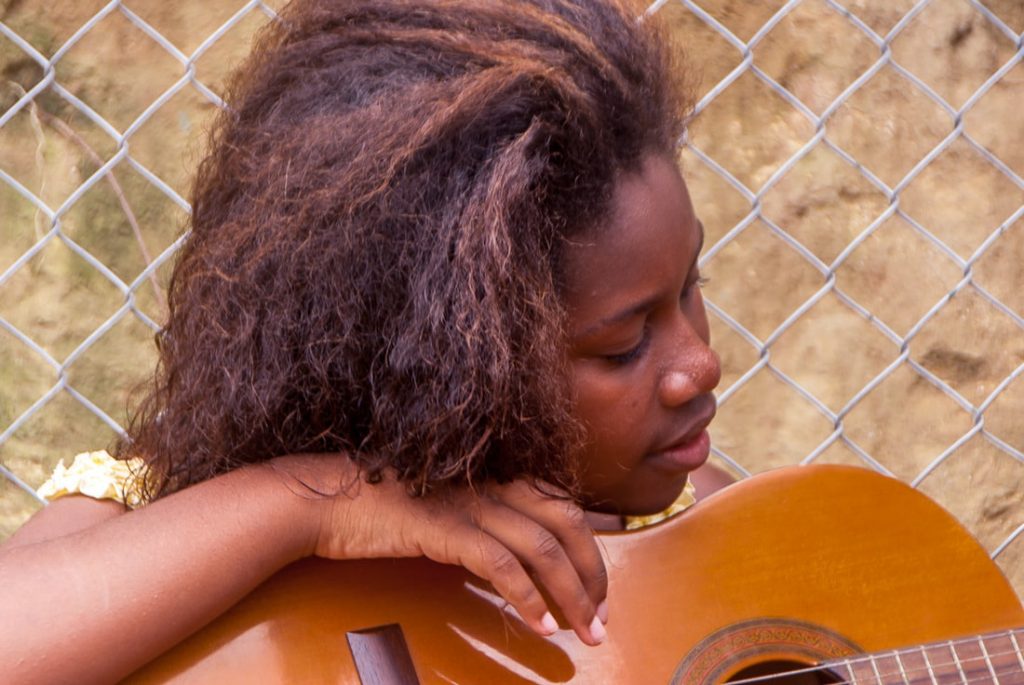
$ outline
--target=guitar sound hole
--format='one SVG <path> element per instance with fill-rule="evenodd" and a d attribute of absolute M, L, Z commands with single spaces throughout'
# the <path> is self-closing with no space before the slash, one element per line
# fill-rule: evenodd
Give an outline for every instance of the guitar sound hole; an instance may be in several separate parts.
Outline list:
<path fill-rule="evenodd" d="M 739 683 L 749 679 L 757 679 L 757 684 L 766 683 L 773 685 L 820 685 L 842 682 L 840 678 L 826 668 L 814 668 L 810 671 L 807 664 L 784 660 L 771 660 L 748 666 L 735 674 L 726 682 Z"/>

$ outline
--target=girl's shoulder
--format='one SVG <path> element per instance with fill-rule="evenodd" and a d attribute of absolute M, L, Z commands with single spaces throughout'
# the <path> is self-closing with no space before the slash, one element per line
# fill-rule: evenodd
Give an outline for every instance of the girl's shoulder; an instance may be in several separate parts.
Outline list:
<path fill-rule="evenodd" d="M 63 460 L 58 463 L 50 477 L 37 491 L 38 496 L 50 501 L 69 495 L 80 494 L 98 500 L 112 500 L 133 509 L 143 503 L 145 465 L 142 459 L 118 460 L 105 451 L 82 452 L 75 456 L 70 466 L 66 467 Z"/>

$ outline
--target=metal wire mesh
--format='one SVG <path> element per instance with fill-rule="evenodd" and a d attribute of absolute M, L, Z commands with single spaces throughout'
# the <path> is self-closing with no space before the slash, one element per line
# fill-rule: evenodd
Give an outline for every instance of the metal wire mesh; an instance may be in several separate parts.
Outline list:
<path fill-rule="evenodd" d="M 1024 510 L 1018 486 L 1024 438 L 1016 423 L 1024 404 L 1024 301 L 1015 294 L 1024 199 L 1024 159 L 1012 151 L 1024 141 L 1024 119 L 1012 110 L 1021 103 L 1022 13 L 1012 3 L 924 0 L 908 5 L 886 3 L 884 12 L 863 1 L 803 0 L 754 4 L 657 0 L 645 12 L 666 18 L 691 57 L 711 45 L 722 57 L 703 81 L 682 161 L 709 235 L 700 266 L 713 277 L 705 296 L 723 352 L 727 376 L 718 394 L 724 427 L 714 434 L 713 455 L 741 475 L 785 462 L 854 461 L 922 487 L 949 462 L 969 462 L 948 477 L 966 487 L 1003 489 L 997 504 L 982 502 L 990 553 L 1000 558 L 1024 529 Z M 65 432 L 33 443 L 49 455 L 14 459 L 12 446 L 48 406 L 69 397 L 110 431 L 121 432 L 119 404 L 97 400 L 96 383 L 75 380 L 80 366 L 117 363 L 91 359 L 96 348 L 133 320 L 156 332 L 161 308 L 161 275 L 181 242 L 180 229 L 190 208 L 160 152 L 176 123 L 163 115 L 175 99 L 192 98 L 195 108 L 223 106 L 219 91 L 199 65 L 245 23 L 272 21 L 275 9 L 260 0 L 219 3 L 213 25 L 158 28 L 142 1 L 114 0 L 94 9 L 67 35 L 38 36 L 39 24 L 0 13 L 0 60 L 12 90 L 0 115 L 0 176 L 8 236 L 0 264 L 0 352 L 39 387 L 26 407 L 7 397 L 24 376 L 4 378 L 0 399 L 0 474 L 29 498 L 48 465 L 74 448 Z M 49 343 L 35 305 L 17 301 L 43 286 L 40 265 L 60 245 L 82 261 L 62 278 L 101 278 L 119 304 L 101 315 L 76 305 L 73 319 L 97 321 L 80 340 Z M 114 29 L 126 42 L 113 50 L 162 54 L 165 82 L 129 84 L 153 93 L 138 111 L 112 113 L 105 105 L 119 94 L 88 87 L 105 77 L 76 67 L 75 55 L 100 49 L 88 41 Z M 952 232 L 928 208 L 941 202 L 926 186 L 935 174 L 955 175 L 965 166 L 982 202 L 1000 208 L 997 223 Z M 135 239 L 124 243 L 141 254 L 141 269 L 113 267 L 114 258 L 83 238 L 77 211 L 101 188 L 116 204 Z M 860 224 L 808 226 L 801 211 L 782 212 L 779 196 L 813 198 L 830 184 L 831 169 L 869 200 Z M 914 64 L 932 35 L 954 46 L 973 41 L 996 62 L 979 84 L 966 76 L 940 88 Z M 44 128 L 78 151 L 78 178 L 56 193 L 41 170 L 48 151 Z M 852 427 L 859 412 L 875 402 L 884 408 L 866 421 L 925 445 L 914 459 L 902 460 L 870 430 Z M 795 32 L 817 47 L 807 65 L 778 67 L 779 45 Z M 170 206 L 153 215 L 134 211 L 125 175 Z M 927 396 L 935 430 L 901 419 L 901 405 Z M 762 106 L 768 114 L 749 133 L 730 128 L 731 114 Z M 762 296 L 758 269 L 795 275 L 792 281 L 769 280 L 778 292 Z M 768 161 L 743 159 L 745 139 L 771 148 Z M 897 97 L 912 98 L 918 109 L 894 115 L 884 110 Z M 775 440 L 781 428 L 802 422 L 818 427 Z M 890 129 L 876 138 L 857 125 L 858 117 Z M 867 348 L 880 349 L 868 373 L 856 361 Z M 829 82 L 826 88 L 801 87 L 801 72 Z M 844 326 L 821 330 L 821 310 Z M 784 305 L 761 317 L 764 298 Z M 163 241 L 151 239 L 153 221 L 162 224 Z M 842 69 L 830 61 L 837 55 L 854 55 Z M 870 99 L 864 94 L 880 89 L 893 96 Z M 950 32 L 942 12 L 959 17 Z M 983 476 L 1001 463 L 996 482 Z M 776 261 L 764 266 L 766 244 Z M 821 378 L 839 379 L 840 391 Z M 881 259 L 889 271 L 874 273 Z M 976 346 L 969 355 L 957 343 Z"/>

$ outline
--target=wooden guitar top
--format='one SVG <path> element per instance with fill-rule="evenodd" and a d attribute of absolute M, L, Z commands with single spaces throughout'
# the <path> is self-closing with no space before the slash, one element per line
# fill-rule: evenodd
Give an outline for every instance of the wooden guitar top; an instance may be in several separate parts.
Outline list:
<path fill-rule="evenodd" d="M 232 682 L 329 683 L 394 682 L 403 664 L 387 666 L 375 676 L 364 663 L 361 682 L 352 652 L 372 654 L 378 634 L 397 643 L 399 662 L 405 649 L 420 683 L 598 683 L 635 684 L 717 682 L 751 660 L 781 657 L 807 664 L 840 656 L 1024 626 L 1024 611 L 1012 588 L 981 546 L 944 509 L 902 483 L 864 469 L 830 465 L 785 468 L 737 483 L 669 521 L 636 532 L 600 534 L 610 575 L 608 639 L 598 648 L 585 647 L 566 629 L 547 640 L 535 635 L 501 604 L 483 583 L 461 569 L 418 559 L 332 562 L 310 559 L 285 568 L 220 618 L 130 678 L 129 682 L 227 683 Z M 396 623 L 401 632 L 375 630 Z"/>

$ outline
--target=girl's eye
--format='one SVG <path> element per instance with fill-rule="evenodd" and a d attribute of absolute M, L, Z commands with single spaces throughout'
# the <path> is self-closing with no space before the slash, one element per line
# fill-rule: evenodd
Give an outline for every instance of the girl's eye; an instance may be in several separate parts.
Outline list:
<path fill-rule="evenodd" d="M 606 360 L 617 366 L 622 366 L 627 365 L 640 358 L 647 346 L 649 338 L 645 327 L 643 335 L 638 344 L 631 349 L 623 353 L 608 355 L 603 355 Z"/>

